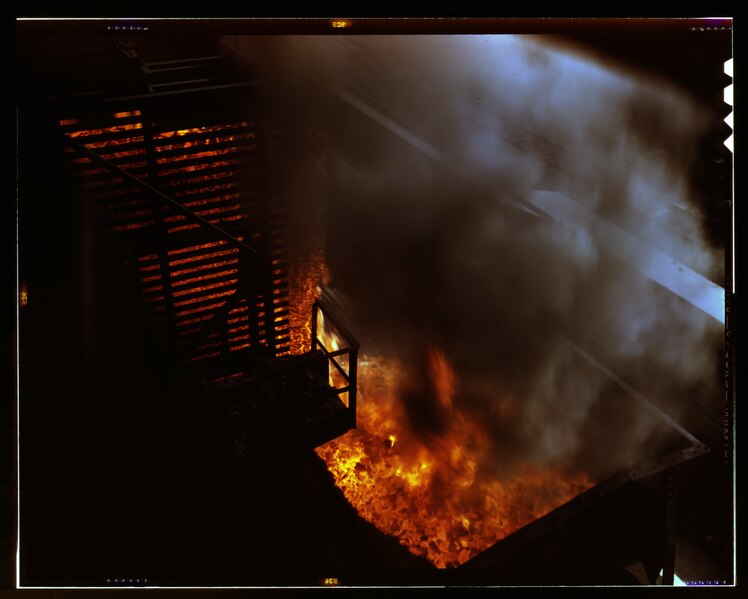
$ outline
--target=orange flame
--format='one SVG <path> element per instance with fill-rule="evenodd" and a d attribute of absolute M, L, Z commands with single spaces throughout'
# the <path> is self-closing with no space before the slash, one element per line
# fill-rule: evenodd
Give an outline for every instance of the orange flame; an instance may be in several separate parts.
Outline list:
<path fill-rule="evenodd" d="M 436 391 L 436 395 L 439 402 L 444 408 L 451 409 L 455 387 L 455 377 L 451 367 L 444 354 L 439 348 L 433 347 L 428 347 L 428 358 L 431 377 Z"/>
<path fill-rule="evenodd" d="M 404 409 L 398 400 L 398 390 L 405 370 L 399 361 L 377 357 L 364 357 L 359 363 L 359 401 L 357 428 L 317 449 L 344 495 L 362 516 L 384 532 L 395 536 L 414 554 L 425 557 L 439 568 L 458 566 L 504 537 L 576 496 L 593 484 L 584 474 L 569 475 L 557 468 L 527 464 L 505 481 L 481 475 L 480 466 L 489 458 L 490 440 L 478 419 L 454 408 L 457 378 L 443 351 L 437 348 L 428 348 L 430 376 L 439 402 L 450 414 L 448 430 L 426 444 L 409 430 Z"/>
<path fill-rule="evenodd" d="M 480 474 L 481 464 L 486 460 L 491 444 L 485 430 L 475 418 L 456 408 L 460 383 L 443 350 L 435 346 L 427 349 L 428 377 L 439 407 L 449 415 L 447 428 L 426 444 L 412 432 L 398 394 L 406 368 L 397 361 L 380 357 L 362 357 L 359 363 L 358 428 L 318 448 L 338 486 L 359 513 L 385 533 L 396 536 L 409 550 L 442 568 L 459 565 L 507 535 L 580 493 L 593 483 L 583 474 L 568 475 L 555 468 L 528 465 L 506 480 L 490 479 Z M 238 150 L 252 147 L 254 134 L 242 130 L 248 123 L 161 132 L 156 136 L 159 174 L 198 173 L 190 178 L 193 186 L 202 181 L 206 186 L 178 192 L 179 198 L 211 193 L 210 203 L 226 201 L 233 189 L 230 171 L 200 175 L 210 167 L 234 165 L 229 153 L 216 144 L 235 143 Z M 323 252 L 320 247 L 304 262 L 291 266 L 289 316 L 292 354 L 309 350 L 311 305 L 319 294 L 318 285 L 329 282 Z M 168 266 L 172 277 L 195 273 L 178 293 L 184 296 L 235 284 L 235 278 L 220 285 L 214 283 L 218 269 L 232 274 L 236 266 L 235 249 L 213 250 L 223 242 L 171 251 Z M 67 132 L 72 137 L 80 137 L 91 149 L 108 148 L 105 158 L 123 159 L 143 155 L 142 148 L 132 146 L 143 142 L 141 123 L 125 123 L 103 129 L 80 129 Z M 195 306 L 196 300 L 185 299 L 177 303 L 178 327 L 205 320 L 223 301 Z M 244 315 L 233 317 L 232 342 L 238 343 L 247 339 Z M 143 279 L 151 277 L 160 266 L 146 263 L 157 256 L 141 256 Z M 161 285 L 153 285 L 145 302 L 164 302 Z M 511 418 L 511 402 L 497 398 L 500 417 Z M 199 300 L 222 299 L 234 292 L 230 289 L 201 295 Z M 205 167 L 179 165 L 189 158 L 213 158 Z M 343 382 L 339 371 L 330 367 L 330 384 L 339 388 Z M 148 220 L 118 227 L 122 229 L 152 225 L 154 221 Z M 199 248 L 202 254 L 181 258 L 172 256 Z M 274 322 L 282 322 L 283 307 L 273 308 Z M 206 344 L 205 353 L 195 359 L 219 354 Z M 336 349 L 334 336 L 325 339 L 332 351 Z M 124 136 L 101 140 L 105 132 Z M 78 125 L 74 118 L 60 123 L 64 126 Z M 206 216 L 214 214 L 213 208 L 204 208 Z M 216 262 L 194 264 L 214 257 Z M 91 159 L 81 158 L 79 164 L 87 164 Z M 249 346 L 243 342 L 232 350 Z M 136 116 L 117 113 L 114 117 Z"/>
<path fill-rule="evenodd" d="M 320 249 L 303 263 L 291 264 L 289 271 L 289 297 L 290 301 L 289 314 L 291 343 L 289 354 L 300 354 L 310 350 L 312 305 L 319 296 L 320 292 L 319 285 L 329 283 L 329 274 L 323 258 L 323 254 Z"/>
<path fill-rule="evenodd" d="M 391 358 L 361 355 L 358 364 L 358 389 L 357 428 L 318 448 L 316 452 L 325 462 L 337 485 L 359 514 L 385 533 L 394 536 L 413 553 L 426 558 L 439 568 L 458 566 L 516 530 L 554 509 L 591 486 L 593 482 L 583 473 L 570 474 L 557 467 L 526 464 L 505 480 L 499 480 L 481 473 L 481 468 L 490 458 L 491 441 L 479 418 L 458 409 L 460 386 L 458 378 L 444 351 L 435 345 L 426 348 L 428 384 L 435 396 L 435 405 L 446 413 L 447 429 L 424 441 L 411 430 L 405 408 L 399 397 L 406 376 L 413 376 L 403 363 Z M 292 321 L 298 329 L 293 337 L 292 352 L 300 353 L 309 349 L 311 304 L 318 297 L 320 280 L 328 275 L 321 253 L 290 277 L 292 289 Z M 320 316 L 317 325 L 318 335 L 330 352 L 342 344 Z M 496 402 L 497 415 L 503 419 L 511 419 L 513 402 L 509 398 L 497 397 Z M 329 381 L 334 388 L 345 383 L 337 369 L 330 365 Z"/>

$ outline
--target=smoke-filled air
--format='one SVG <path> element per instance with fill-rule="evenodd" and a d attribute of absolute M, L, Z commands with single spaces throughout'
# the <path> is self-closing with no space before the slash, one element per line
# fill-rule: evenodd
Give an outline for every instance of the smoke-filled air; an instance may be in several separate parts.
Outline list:
<path fill-rule="evenodd" d="M 613 473 L 634 463 L 661 441 L 660 421 L 621 388 L 620 380 L 650 400 L 677 421 L 680 393 L 710 389 L 717 376 L 723 334 L 723 249 L 708 246 L 689 173 L 699 159 L 697 147 L 711 117 L 672 86 L 612 69 L 557 44 L 531 36 L 333 36 L 230 41 L 231 46 L 263 55 L 286 115 L 306 141 L 297 148 L 299 179 L 289 183 L 288 198 L 316 210 L 298 210 L 297 263 L 316 273 L 315 284 L 326 282 L 348 300 L 346 314 L 360 342 L 358 429 L 318 449 L 345 495 L 363 516 L 442 568 L 467 562 L 477 552 Z M 328 281 L 318 280 L 322 255 Z M 304 242 L 304 223 L 315 223 Z"/>

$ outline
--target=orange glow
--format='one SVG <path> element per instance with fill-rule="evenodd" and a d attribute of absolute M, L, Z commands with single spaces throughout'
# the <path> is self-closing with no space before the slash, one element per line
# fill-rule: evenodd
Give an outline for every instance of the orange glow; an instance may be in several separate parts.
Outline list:
<path fill-rule="evenodd" d="M 190 134 L 201 134 L 232 129 L 242 128 L 248 126 L 248 122 L 240 122 L 229 124 L 215 125 L 203 127 L 197 127 L 171 131 L 165 131 L 155 135 L 153 139 L 167 139 L 175 137 L 181 137 Z"/>
<path fill-rule="evenodd" d="M 159 165 L 171 165 L 171 164 L 186 160 L 193 160 L 201 158 L 207 158 L 237 153 L 235 152 L 246 149 L 246 146 L 234 146 L 227 148 L 219 148 L 196 152 L 192 152 L 179 155 L 157 158 L 156 163 Z"/>
<path fill-rule="evenodd" d="M 183 231 L 199 229 L 201 225 L 197 223 L 191 223 L 183 225 L 171 227 L 167 229 L 167 232 L 171 234 Z"/>
<path fill-rule="evenodd" d="M 249 325 L 247 324 L 248 325 L 244 325 L 227 329 L 227 333 L 236 333 L 249 330 Z"/>
<path fill-rule="evenodd" d="M 213 181 L 223 179 L 234 176 L 234 172 L 224 172 L 220 173 L 212 173 L 214 174 L 185 178 L 187 179 L 178 179 L 169 183 L 170 186 L 178 186 L 183 185 L 186 183 L 196 183 Z"/>
<path fill-rule="evenodd" d="M 200 306 L 199 307 L 181 311 L 176 313 L 175 316 L 179 317 L 186 316 L 209 310 L 213 310 L 218 308 L 222 306 L 224 302 L 221 302 Z M 163 300 L 163 296 L 161 299 Z"/>
<path fill-rule="evenodd" d="M 75 138 L 80 137 L 85 137 L 95 135 L 101 135 L 105 133 L 115 133 L 132 130 L 142 129 L 142 123 L 130 123 L 132 124 L 118 125 L 105 128 L 89 129 L 68 132 L 67 134 L 71 137 Z"/>
<path fill-rule="evenodd" d="M 172 286 L 175 287 L 187 285 L 190 285 L 194 283 L 224 276 L 234 275 L 238 273 L 238 269 L 234 268 L 234 269 L 223 270 L 218 272 L 203 275 L 203 276 L 180 280 L 172 283 Z M 142 280 L 145 282 L 145 279 Z"/>
<path fill-rule="evenodd" d="M 133 110 L 135 111 L 122 112 L 118 112 L 113 114 L 114 118 L 123 118 L 135 116 L 140 116 L 141 114 L 140 110 Z"/>
<path fill-rule="evenodd" d="M 248 317 L 247 316 L 243 316 L 243 317 L 232 318 L 227 320 L 228 325 L 229 324 L 235 324 L 241 322 L 247 321 Z"/>
<path fill-rule="evenodd" d="M 128 150 L 111 153 L 101 153 L 101 156 L 106 159 L 117 158 L 121 158 L 137 156 L 141 156 L 145 154 L 145 150 L 140 148 L 136 149 Z"/>
<path fill-rule="evenodd" d="M 209 169 L 221 166 L 227 166 L 239 164 L 239 160 L 234 159 L 230 160 L 227 160 L 208 162 L 197 164 L 182 166 L 177 166 L 173 168 L 162 170 L 158 172 L 159 176 L 166 176 Z M 189 158 L 191 159 L 194 157 L 190 155 Z"/>
<path fill-rule="evenodd" d="M 440 404 L 446 408 L 451 409 L 455 388 L 455 377 L 453 372 L 443 353 L 439 348 L 429 347 L 428 352 L 429 366 L 432 380 L 436 390 L 436 394 Z"/>
<path fill-rule="evenodd" d="M 527 464 L 502 481 L 483 473 L 493 444 L 479 418 L 460 409 L 460 379 L 443 347 L 424 347 L 427 381 L 437 408 L 447 415 L 445 429 L 426 440 L 413 433 L 398 393 L 410 369 L 393 359 L 361 356 L 359 368 L 357 428 L 317 449 L 347 499 L 363 517 L 386 533 L 394 536 L 414 554 L 425 557 L 440 568 L 457 566 L 515 530 L 575 496 L 593 483 L 583 474 L 569 473 L 557 466 Z M 168 178 L 168 193 L 213 223 L 232 222 L 249 217 L 238 213 L 248 196 L 239 194 L 235 179 L 239 163 L 253 161 L 254 135 L 246 122 L 160 132 L 154 135 L 156 174 Z M 151 254 L 137 258 L 147 302 L 163 312 L 168 288 L 181 339 L 185 347 L 231 296 L 238 298 L 238 249 L 221 240 L 172 249 L 165 255 Z M 322 243 L 287 268 L 278 245 L 270 244 L 275 289 L 260 302 L 253 297 L 224 314 L 230 352 L 268 343 L 268 338 L 288 334 L 290 354 L 302 354 L 310 349 L 312 305 L 329 279 Z M 67 133 L 93 149 L 102 149 L 102 155 L 130 169 L 145 166 L 144 132 L 141 122 L 122 122 L 112 127 L 83 129 Z M 216 335 L 201 339 L 190 361 L 219 356 L 225 347 Z M 127 218 L 141 217 L 144 221 L 114 228 L 120 232 L 155 225 L 144 208 L 127 214 Z M 174 212 L 169 212 L 170 233 L 201 227 Z M 336 351 L 343 343 L 320 323 L 319 331 L 328 350 Z M 338 389 L 348 385 L 344 376 L 333 365 L 329 365 L 329 384 Z M 512 400 L 499 397 L 495 402 L 500 418 L 512 418 Z M 272 332 L 249 332 L 256 313 L 257 326 L 272 325 Z M 79 161 L 79 170 L 100 170 L 88 158 Z M 267 233 L 267 239 L 274 242 L 284 232 L 282 225 Z M 115 187 L 116 174 L 105 181 L 91 181 L 91 185 Z M 138 118 L 139 111 L 115 113 L 114 119 Z M 342 369 L 348 371 L 347 357 L 337 357 Z M 347 406 L 348 393 L 338 396 Z M 60 125 L 78 125 L 71 118 Z M 161 260 L 169 264 L 162 271 Z"/>
<path fill-rule="evenodd" d="M 594 484 L 586 474 L 566 468 L 560 464 L 520 464 L 502 478 L 497 478 L 491 466 L 496 457 L 482 417 L 460 407 L 461 381 L 443 348 L 433 345 L 425 348 L 427 387 L 433 392 L 434 406 L 445 415 L 445 429 L 427 436 L 419 436 L 413 431 L 400 392 L 409 377 L 420 376 L 397 359 L 361 355 L 358 364 L 357 428 L 314 450 L 325 462 L 337 485 L 360 515 L 385 533 L 395 537 L 414 554 L 426 558 L 439 568 L 459 566 L 508 535 L 572 499 Z M 322 250 L 302 267 L 289 273 L 292 354 L 309 350 L 311 305 L 320 294 L 319 283 L 326 284 L 329 277 L 323 255 Z M 325 324 L 321 312 L 317 325 L 318 335 L 327 351 L 336 351 L 343 344 Z M 513 397 L 495 397 L 496 414 L 503 420 L 513 416 Z M 346 386 L 345 377 L 330 363 L 329 384 L 337 389 Z M 341 355 L 337 360 L 346 372 L 350 366 Z M 348 406 L 347 392 L 338 397 Z"/>
<path fill-rule="evenodd" d="M 174 198 L 179 198 L 195 196 L 209 194 L 211 200 L 220 199 L 223 197 L 218 195 L 220 192 L 231 191 L 237 188 L 236 183 L 230 181 L 222 183 L 185 190 L 179 190 L 172 193 Z"/>
<path fill-rule="evenodd" d="M 200 199 L 183 202 L 183 205 L 189 208 L 200 206 L 208 204 L 214 204 L 231 201 L 236 201 L 240 199 L 240 194 L 236 193 L 232 194 L 227 194 L 219 196 L 214 196 L 207 198 Z"/>
<path fill-rule="evenodd" d="M 309 351 L 311 336 L 311 319 L 312 305 L 319 296 L 320 290 L 318 285 L 329 283 L 329 276 L 322 251 L 318 251 L 310 256 L 307 263 L 298 267 L 293 265 L 289 277 L 289 312 L 290 334 L 291 341 L 289 353 L 296 355 Z"/>
<path fill-rule="evenodd" d="M 169 256 L 170 256 L 192 251 L 203 249 L 213 248 L 217 246 L 224 245 L 226 244 L 226 241 L 222 240 L 217 241 L 209 242 L 201 244 L 189 246 L 181 248 L 167 251 Z M 152 255 L 154 259 L 158 257 L 156 254 Z"/>
<path fill-rule="evenodd" d="M 120 138 L 94 142 L 87 141 L 85 145 L 90 149 L 96 149 L 117 146 L 126 146 L 131 144 L 142 143 L 145 139 L 141 136 L 136 136 L 134 137 Z M 116 157 L 118 153 L 116 153 L 108 156 L 112 157 Z M 74 135 L 70 134 L 72 137 L 76 137 Z"/>
<path fill-rule="evenodd" d="M 213 315 L 206 315 L 204 316 L 198 317 L 190 319 L 177 322 L 176 325 L 177 327 L 181 327 L 211 319 Z"/>
<path fill-rule="evenodd" d="M 223 222 L 231 222 L 242 219 L 242 218 L 246 218 L 247 214 L 240 214 L 238 215 L 224 216 L 219 219 L 211 220 L 210 222 L 212 223 Z"/>
<path fill-rule="evenodd" d="M 247 343 L 242 344 L 237 346 L 233 346 L 229 348 L 229 351 L 236 351 L 247 348 L 251 347 L 251 344 Z"/>
<path fill-rule="evenodd" d="M 138 162 L 124 163 L 118 163 L 117 166 L 124 170 L 133 170 L 142 169 L 147 166 L 147 162 L 143 161 Z M 147 173 L 141 173 L 139 176 L 143 178 L 147 178 Z"/>
<path fill-rule="evenodd" d="M 176 138 L 171 138 L 171 143 L 164 143 L 156 148 L 157 152 L 172 152 L 199 147 L 201 148 L 223 143 L 233 142 L 248 143 L 254 136 L 250 133 L 244 133 L 228 133 L 212 137 L 193 137 L 183 140 L 179 140 Z M 155 135 L 154 139 L 158 140 L 163 138 Z M 253 145 L 249 145 L 247 149 L 251 149 Z"/>
<path fill-rule="evenodd" d="M 332 326 L 327 323 L 323 314 L 320 310 L 317 314 L 317 333 L 318 339 L 328 352 L 336 352 L 341 349 L 345 350 L 347 346 L 338 336 Z M 348 386 L 348 382 L 346 378 L 331 361 L 328 366 L 328 384 L 335 389 L 341 389 Z M 342 354 L 337 356 L 332 357 L 346 374 L 350 376 L 349 363 L 349 355 Z M 348 406 L 348 392 L 337 395 L 345 405 Z"/>
<path fill-rule="evenodd" d="M 209 290 L 228 286 L 237 284 L 237 279 L 230 279 L 228 280 L 222 281 L 207 285 L 202 285 L 198 287 L 192 287 L 182 290 L 174 292 L 173 295 L 175 297 L 179 297 L 190 294 L 203 292 Z"/>
<path fill-rule="evenodd" d="M 181 307 L 201 302 L 212 299 L 229 296 L 236 292 L 233 288 L 230 290 L 220 292 L 180 301 L 174 303 L 175 308 L 177 307 Z M 221 304 L 216 305 L 220 306 Z"/>
<path fill-rule="evenodd" d="M 189 257 L 170 261 L 168 266 L 174 266 L 202 260 L 235 254 L 239 252 L 238 248 L 230 248 L 225 250 Z"/>
<path fill-rule="evenodd" d="M 500 480 L 483 472 L 482 466 L 489 460 L 490 440 L 478 418 L 456 408 L 460 384 L 443 351 L 438 348 L 427 348 L 429 371 L 437 400 L 449 414 L 447 430 L 427 440 L 421 439 L 409 429 L 407 416 L 397 394 L 407 370 L 398 361 L 379 357 L 363 357 L 359 362 L 357 428 L 317 449 L 345 496 L 361 515 L 384 532 L 397 537 L 412 553 L 426 558 L 440 568 L 459 566 L 504 537 L 576 496 L 593 484 L 585 474 L 566 472 L 558 466 L 525 464 L 507 479 Z"/>

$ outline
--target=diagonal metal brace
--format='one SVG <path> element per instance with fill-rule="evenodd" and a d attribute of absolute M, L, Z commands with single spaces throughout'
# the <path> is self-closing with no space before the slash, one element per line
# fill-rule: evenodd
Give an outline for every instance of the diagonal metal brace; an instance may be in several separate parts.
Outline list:
<path fill-rule="evenodd" d="M 185 216 L 189 219 L 211 230 L 220 237 L 234 245 L 240 249 L 259 257 L 261 252 L 202 217 L 180 203 L 144 181 L 128 172 L 104 158 L 83 144 L 69 137 L 65 143 L 75 150 L 120 176 L 151 196 Z"/>
<path fill-rule="evenodd" d="M 101 165 L 146 193 L 146 194 L 185 216 L 190 220 L 208 229 L 241 251 L 253 261 L 255 268 L 262 265 L 256 260 L 262 256 L 258 250 L 202 217 L 161 191 L 104 158 L 80 142 L 68 137 L 66 144 L 95 163 Z M 226 313 L 235 306 L 242 297 L 240 285 L 236 292 L 216 311 L 197 334 L 197 337 L 203 339 L 220 324 L 218 316 Z M 240 263 L 245 262 L 240 259 Z"/>

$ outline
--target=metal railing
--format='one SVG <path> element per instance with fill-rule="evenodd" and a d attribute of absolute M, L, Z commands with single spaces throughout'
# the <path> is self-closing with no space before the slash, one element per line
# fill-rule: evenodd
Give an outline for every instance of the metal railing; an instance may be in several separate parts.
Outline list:
<path fill-rule="evenodd" d="M 347 407 L 347 411 L 350 419 L 349 423 L 352 428 L 356 427 L 357 366 L 359 344 L 345 326 L 341 319 L 330 305 L 318 299 L 313 303 L 312 310 L 311 351 L 321 350 L 329 362 L 329 374 L 330 384 L 336 394 Z"/>
<path fill-rule="evenodd" d="M 221 327 L 225 327 L 230 310 L 238 306 L 240 301 L 250 296 L 258 280 L 269 279 L 270 259 L 266 254 L 211 222 L 140 178 L 130 173 L 77 140 L 65 135 L 64 144 L 95 165 L 104 167 L 114 176 L 122 180 L 124 184 L 132 185 L 152 201 L 165 208 L 183 216 L 190 222 L 197 224 L 216 239 L 225 241 L 232 247 L 238 250 L 238 268 L 240 272 L 240 281 L 235 292 L 220 306 L 193 336 L 192 345 L 196 346 L 212 333 L 221 332 L 224 338 L 226 331 L 221 331 Z M 272 333 L 266 337 L 272 340 Z"/>
<path fill-rule="evenodd" d="M 67 136 L 65 141 L 67 145 L 94 162 L 106 168 L 114 174 L 120 177 L 125 181 L 130 183 L 153 198 L 184 216 L 189 220 L 202 226 L 213 232 L 216 236 L 228 242 L 234 246 L 254 257 L 260 256 L 260 251 L 235 237 L 223 229 L 215 225 L 161 191 L 123 169 L 92 150 L 85 145 Z"/>

